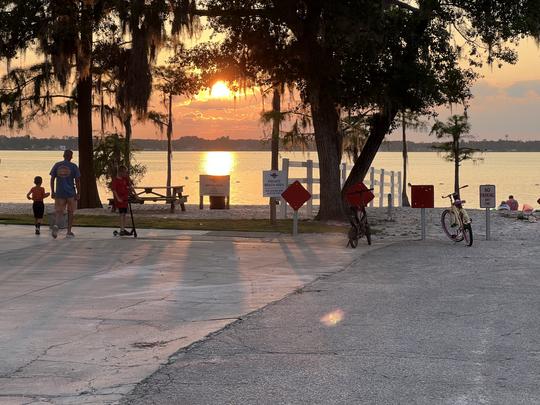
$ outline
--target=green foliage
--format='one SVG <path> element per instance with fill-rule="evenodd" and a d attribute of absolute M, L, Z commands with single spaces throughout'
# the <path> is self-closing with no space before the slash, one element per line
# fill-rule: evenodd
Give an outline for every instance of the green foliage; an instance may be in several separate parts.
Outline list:
<path fill-rule="evenodd" d="M 96 179 L 100 179 L 109 185 L 113 177 L 116 175 L 118 167 L 128 160 L 125 155 L 126 147 L 126 139 L 118 134 L 108 134 L 101 138 L 96 139 L 94 147 L 94 168 Z M 147 170 L 145 166 L 135 162 L 132 148 L 129 153 L 129 160 L 130 164 L 129 171 L 131 181 L 135 184 L 142 179 Z"/>
<path fill-rule="evenodd" d="M 462 144 L 465 140 L 469 140 L 474 138 L 469 134 L 471 128 L 466 115 L 453 115 L 445 122 L 437 120 L 436 121 L 432 128 L 431 133 L 439 139 L 449 138 L 449 141 L 433 146 L 434 149 L 443 154 L 446 161 L 462 163 L 462 161 L 474 159 L 476 154 L 482 151 L 478 149 L 467 147 L 463 147 Z M 478 161 L 480 158 L 476 158 Z"/>

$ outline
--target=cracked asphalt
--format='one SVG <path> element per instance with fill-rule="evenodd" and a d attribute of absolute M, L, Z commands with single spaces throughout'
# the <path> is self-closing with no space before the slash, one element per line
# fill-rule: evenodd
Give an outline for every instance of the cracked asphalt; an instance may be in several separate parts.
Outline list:
<path fill-rule="evenodd" d="M 323 277 L 300 290 L 239 320 L 207 338 L 179 351 L 160 369 L 141 383 L 123 400 L 123 404 L 534 404 L 540 403 L 540 252 L 537 241 L 476 241 L 472 248 L 442 240 L 402 242 L 371 250 L 343 271 Z"/>
<path fill-rule="evenodd" d="M 110 229 L 76 228 L 76 239 L 53 239 L 46 234 L 34 236 L 32 227 L 2 225 L 0 229 L 0 404 L 102 404 L 115 403 L 135 388 L 138 383 L 168 362 L 171 355 L 259 309 L 290 294 L 310 282 L 342 270 L 368 249 L 366 245 L 355 251 L 345 248 L 345 237 L 330 235 L 301 236 L 295 239 L 285 235 L 231 235 L 214 232 L 193 232 L 140 230 L 140 238 L 113 238 Z"/>

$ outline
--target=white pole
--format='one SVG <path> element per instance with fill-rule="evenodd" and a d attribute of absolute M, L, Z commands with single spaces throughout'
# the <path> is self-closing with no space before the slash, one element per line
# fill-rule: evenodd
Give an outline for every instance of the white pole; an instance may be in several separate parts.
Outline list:
<path fill-rule="evenodd" d="M 307 160 L 307 166 L 306 164 L 307 170 L 307 190 L 312 196 L 313 192 L 313 160 Z M 311 218 L 313 211 L 313 200 L 311 197 L 307 202 L 307 208 L 308 216 Z"/>
<path fill-rule="evenodd" d="M 402 195 L 403 192 L 402 187 L 402 182 L 401 171 L 399 171 L 397 172 L 398 190 L 398 206 L 401 207 L 403 206 Z"/>
<path fill-rule="evenodd" d="M 284 173 L 285 179 L 285 183 L 288 188 L 289 170 L 289 160 L 288 158 L 284 158 L 283 160 L 282 158 L 282 170 Z M 287 203 L 282 197 L 280 202 L 281 206 L 281 215 L 282 219 L 286 219 L 287 217 Z"/>
<path fill-rule="evenodd" d="M 390 175 L 391 183 L 391 190 L 392 206 L 393 206 L 395 195 L 395 172 L 393 171 L 391 171 L 391 177 Z"/>
<path fill-rule="evenodd" d="M 379 207 L 384 207 L 384 192 L 385 174 L 385 170 L 383 169 L 381 169 L 380 179 L 379 186 Z"/>
<path fill-rule="evenodd" d="M 293 236 L 297 236 L 298 232 L 298 210 L 294 210 L 293 217 Z"/>
<path fill-rule="evenodd" d="M 370 188 L 373 189 L 374 189 L 375 183 L 375 169 L 376 168 L 372 167 L 370 169 Z M 370 208 L 374 206 L 374 200 L 371 200 L 369 204 Z"/>

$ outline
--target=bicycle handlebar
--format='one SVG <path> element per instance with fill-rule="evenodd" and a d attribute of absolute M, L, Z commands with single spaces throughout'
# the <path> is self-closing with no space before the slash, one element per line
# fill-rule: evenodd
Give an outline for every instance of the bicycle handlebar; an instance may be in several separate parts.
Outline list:
<path fill-rule="evenodd" d="M 453 193 L 450 194 L 445 196 L 444 195 L 440 197 L 442 198 L 443 198 L 443 199 L 452 197 L 455 194 Z M 460 190 L 468 187 L 468 185 L 465 185 L 461 187 L 458 189 Z"/>

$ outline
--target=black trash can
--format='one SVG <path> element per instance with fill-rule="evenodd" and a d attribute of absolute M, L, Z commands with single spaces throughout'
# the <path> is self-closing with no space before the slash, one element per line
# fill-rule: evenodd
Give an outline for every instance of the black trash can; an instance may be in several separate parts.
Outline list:
<path fill-rule="evenodd" d="M 225 196 L 210 196 L 210 209 L 226 209 L 225 198 Z"/>

